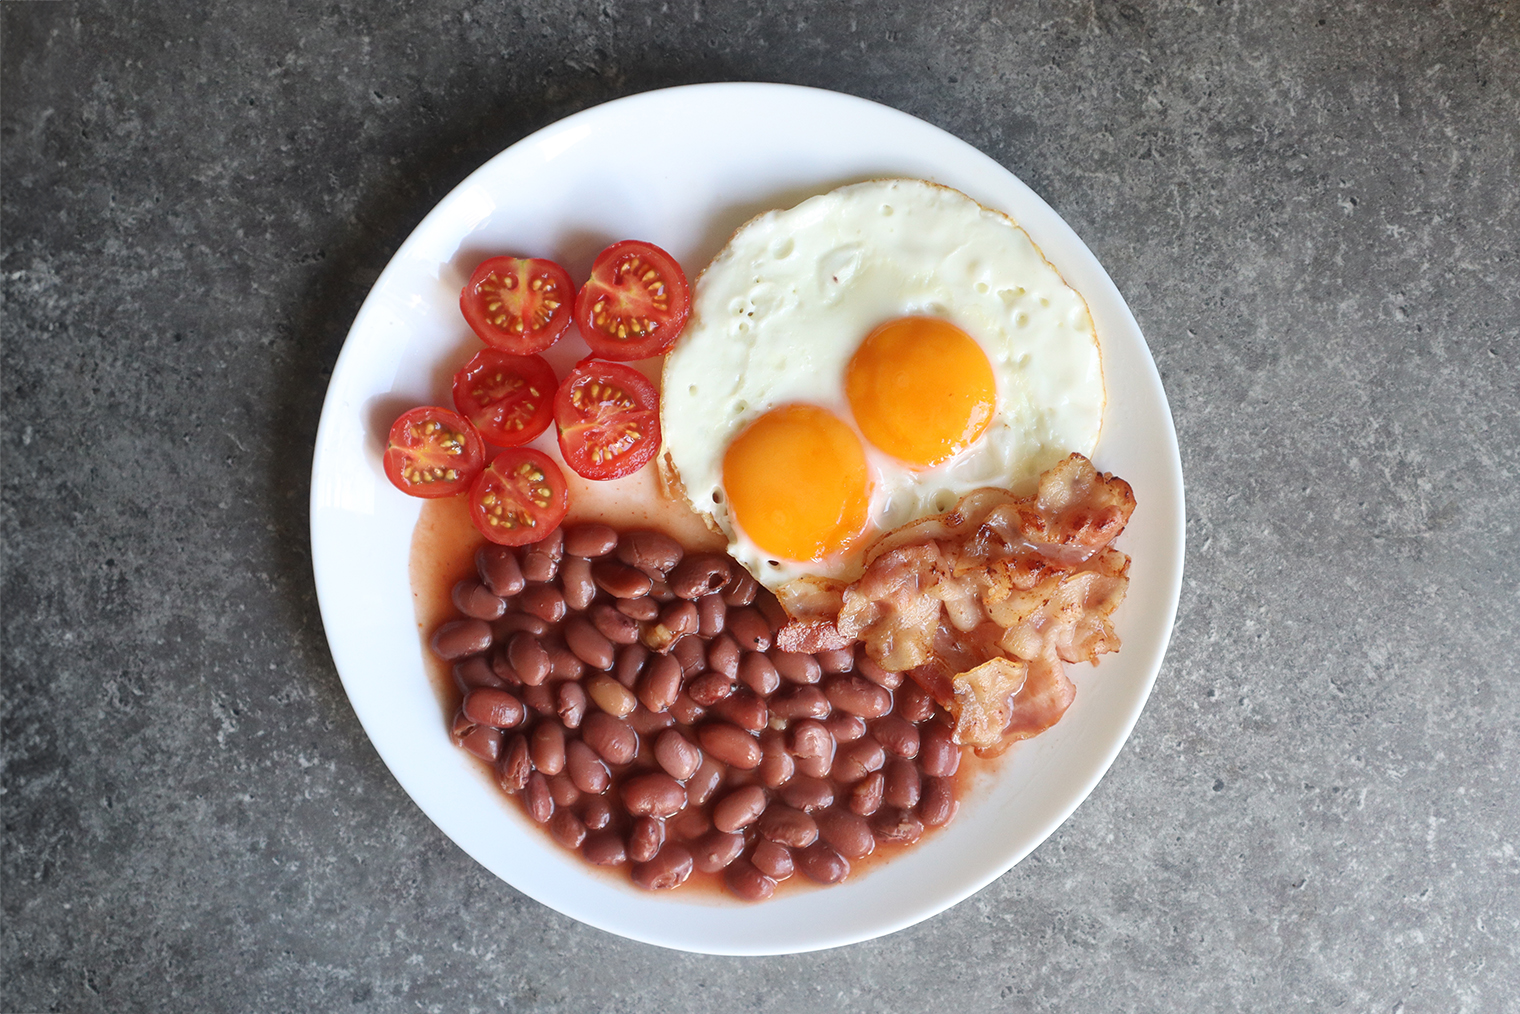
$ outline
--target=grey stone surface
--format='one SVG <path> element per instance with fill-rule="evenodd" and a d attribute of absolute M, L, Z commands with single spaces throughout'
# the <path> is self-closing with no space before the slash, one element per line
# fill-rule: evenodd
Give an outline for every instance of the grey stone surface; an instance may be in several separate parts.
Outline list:
<path fill-rule="evenodd" d="M 1520 1010 L 1520 675 L 1514 647 L 1520 620 L 1520 7 L 1512 3 L 987 3 L 603 2 L 61 3 L 0 3 L 3 273 L 4 819 L 1 1011 L 1341 1010 L 1397 1013 Z M 328 372 L 365 291 L 418 219 L 473 167 L 529 131 L 612 96 L 719 78 L 789 81 L 853 92 L 919 115 L 978 145 L 1029 183 L 1076 227 L 1132 302 L 1172 399 L 1189 490 L 1187 575 L 1172 650 L 1134 736 L 1089 802 L 1021 866 L 949 913 L 885 940 L 814 955 L 744 961 L 674 954 L 604 935 L 528 901 L 478 868 L 422 817 L 381 765 L 348 706 L 326 650 L 309 572 L 306 501 L 312 438 Z"/>

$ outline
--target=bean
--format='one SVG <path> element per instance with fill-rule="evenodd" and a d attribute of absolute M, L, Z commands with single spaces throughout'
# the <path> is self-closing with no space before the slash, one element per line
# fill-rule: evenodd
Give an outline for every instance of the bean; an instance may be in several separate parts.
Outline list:
<path fill-rule="evenodd" d="M 523 547 L 521 566 L 522 574 L 527 581 L 545 583 L 552 581 L 555 576 L 559 562 L 563 555 L 563 534 L 560 529 L 556 529 L 537 543 Z"/>
<path fill-rule="evenodd" d="M 712 828 L 711 820 L 706 809 L 688 807 L 670 821 L 670 829 L 673 835 L 685 841 L 694 841 L 709 832 Z"/>
<path fill-rule="evenodd" d="M 498 780 L 502 789 L 509 794 L 516 794 L 522 792 L 526 786 L 533 768 L 527 739 L 520 732 L 510 738 L 502 754 L 498 767 Z"/>
<path fill-rule="evenodd" d="M 694 603 L 683 600 L 676 600 L 666 604 L 660 609 L 658 623 L 647 633 L 647 639 L 651 647 L 657 650 L 669 650 L 671 646 L 691 634 L 697 633 L 699 626 L 699 618 Z"/>
<path fill-rule="evenodd" d="M 871 727 L 872 734 L 888 753 L 901 757 L 910 759 L 917 756 L 920 748 L 920 734 L 918 728 L 899 715 L 894 713 L 877 720 Z"/>
<path fill-rule="evenodd" d="M 562 772 L 555 775 L 549 776 L 547 782 L 550 795 L 557 807 L 573 806 L 581 799 L 581 791 L 567 773 Z"/>
<path fill-rule="evenodd" d="M 451 733 L 458 746 L 463 738 L 467 736 L 477 728 L 477 724 L 468 717 L 461 708 L 456 710 L 451 725 Z"/>
<path fill-rule="evenodd" d="M 843 743 L 857 741 L 866 735 L 867 729 L 865 721 L 856 715 L 835 710 L 823 723 L 837 742 Z"/>
<path fill-rule="evenodd" d="M 758 732 L 767 728 L 769 720 L 769 711 L 763 700 L 747 692 L 737 692 L 712 705 L 711 710 L 713 714 L 749 731 Z"/>
<path fill-rule="evenodd" d="M 521 696 L 525 704 L 536 713 L 542 716 L 557 716 L 557 701 L 553 688 L 546 683 L 536 685 L 524 685 L 521 689 Z"/>
<path fill-rule="evenodd" d="M 582 846 L 582 855 L 590 863 L 600 866 L 617 866 L 627 862 L 628 856 L 621 834 L 615 830 L 607 829 L 589 835 Z"/>
<path fill-rule="evenodd" d="M 933 715 L 935 704 L 933 697 L 916 680 L 907 679 L 895 694 L 895 705 L 897 713 L 908 722 L 916 724 L 925 721 Z"/>
<path fill-rule="evenodd" d="M 597 673 L 585 683 L 586 692 L 595 703 L 604 711 L 618 718 L 624 718 L 632 712 L 638 703 L 635 694 L 616 680 L 603 673 Z"/>
<path fill-rule="evenodd" d="M 540 824 L 547 824 L 553 813 L 554 803 L 549 793 L 547 780 L 541 772 L 530 773 L 523 791 L 524 805 L 531 819 Z"/>
<path fill-rule="evenodd" d="M 667 583 L 662 577 L 656 577 L 652 575 L 654 583 L 649 596 L 662 605 L 677 599 Z"/>
<path fill-rule="evenodd" d="M 585 717 L 582 729 L 582 739 L 609 764 L 621 765 L 630 763 L 638 752 L 638 738 L 627 722 L 603 712 L 595 712 Z"/>
<path fill-rule="evenodd" d="M 762 615 L 752 607 L 742 607 L 730 610 L 727 619 L 728 627 L 741 647 L 761 653 L 771 647 L 772 641 L 771 628 Z"/>
<path fill-rule="evenodd" d="M 494 594 L 503 598 L 514 596 L 521 592 L 525 584 L 516 555 L 510 547 L 487 544 L 478 550 L 475 557 L 477 571 L 482 582 Z"/>
<path fill-rule="evenodd" d="M 791 752 L 800 757 L 820 757 L 833 754 L 835 747 L 833 737 L 822 723 L 816 720 L 806 719 L 794 724 L 791 729 L 790 744 Z"/>
<path fill-rule="evenodd" d="M 750 859 L 757 869 L 777 881 L 786 879 L 792 875 L 794 868 L 792 853 L 785 845 L 762 839 L 756 843 Z"/>
<path fill-rule="evenodd" d="M 483 687 L 472 690 L 463 697 L 462 710 L 471 720 L 480 724 L 501 729 L 513 728 L 522 723 L 525 716 L 524 706 L 518 698 L 503 690 Z"/>
<path fill-rule="evenodd" d="M 773 715 L 789 721 L 798 719 L 809 718 L 821 719 L 827 717 L 831 711 L 830 703 L 821 690 L 813 686 L 799 686 L 772 697 L 769 703 Z"/>
<path fill-rule="evenodd" d="M 817 882 L 826 885 L 840 882 L 847 876 L 850 870 L 848 861 L 826 843 L 819 842 L 803 850 L 797 855 L 797 865 L 805 875 Z"/>
<path fill-rule="evenodd" d="M 581 725 L 587 708 L 587 695 L 580 683 L 567 681 L 559 684 L 557 692 L 557 712 L 565 728 L 575 729 Z"/>
<path fill-rule="evenodd" d="M 923 834 L 924 824 L 912 812 L 890 807 L 885 807 L 877 812 L 870 820 L 871 829 L 879 841 L 909 846 L 918 841 Z"/>
<path fill-rule="evenodd" d="M 711 671 L 702 674 L 688 684 L 687 691 L 693 701 L 702 706 L 709 707 L 728 697 L 733 693 L 735 685 L 732 679 L 724 673 Z"/>
<path fill-rule="evenodd" d="M 612 528 L 604 524 L 592 523 L 584 523 L 567 528 L 564 532 L 564 552 L 569 555 L 587 558 L 602 557 L 612 552 L 618 544 L 618 535 Z"/>
<path fill-rule="evenodd" d="M 960 763 L 961 753 L 959 746 L 954 743 L 952 730 L 941 722 L 930 722 L 921 727 L 921 742 L 918 762 L 925 774 L 934 777 L 949 777 L 955 773 Z"/>
<path fill-rule="evenodd" d="M 586 609 L 594 598 L 596 590 L 591 574 L 591 562 L 578 554 L 566 558 L 560 569 L 560 578 L 565 604 L 571 609 L 579 611 Z"/>
<path fill-rule="evenodd" d="M 729 581 L 723 588 L 722 593 L 725 603 L 730 606 L 747 606 L 753 602 L 759 589 L 757 580 L 743 566 L 734 566 Z"/>
<path fill-rule="evenodd" d="M 596 630 L 602 634 L 607 640 L 615 644 L 630 645 L 638 640 L 639 626 L 637 621 L 618 611 L 615 607 L 605 603 L 594 603 L 587 613 Z"/>
<path fill-rule="evenodd" d="M 564 770 L 566 753 L 566 739 L 564 727 L 554 720 L 545 720 L 537 723 L 534 727 L 529 740 L 532 763 L 536 769 L 548 775 L 558 774 Z"/>
<path fill-rule="evenodd" d="M 698 617 L 697 633 L 704 638 L 711 638 L 722 632 L 726 621 L 727 607 L 720 593 L 714 592 L 702 596 L 696 600 L 695 606 Z"/>
<path fill-rule="evenodd" d="M 636 816 L 668 817 L 680 811 L 687 803 L 686 788 L 665 772 L 651 772 L 630 778 L 623 783 L 620 790 L 620 796 L 629 813 Z"/>
<path fill-rule="evenodd" d="M 628 855 L 630 860 L 637 863 L 646 862 L 653 858 L 659 851 L 665 840 L 665 825 L 662 820 L 648 816 L 641 816 L 634 819 L 628 839 Z"/>
<path fill-rule="evenodd" d="M 715 873 L 731 864 L 742 853 L 745 843 L 743 835 L 714 830 L 692 843 L 692 848 L 695 868 L 705 873 Z"/>
<path fill-rule="evenodd" d="M 503 736 L 501 730 L 486 725 L 476 725 L 460 738 L 460 746 L 487 763 L 495 763 L 501 755 Z"/>
<path fill-rule="evenodd" d="M 642 530 L 626 533 L 621 537 L 616 550 L 617 558 L 625 564 L 638 568 L 653 577 L 667 573 L 682 559 L 683 549 L 677 541 L 659 532 Z"/>
<path fill-rule="evenodd" d="M 641 737 L 650 737 L 674 725 L 674 717 L 667 712 L 653 712 L 641 704 L 627 717 L 630 727 Z"/>
<path fill-rule="evenodd" d="M 668 579 L 672 592 L 679 598 L 694 600 L 720 589 L 727 583 L 730 574 L 731 562 L 727 556 L 709 553 L 688 555 L 670 571 Z"/>
<path fill-rule="evenodd" d="M 672 843 L 663 847 L 652 859 L 635 865 L 632 870 L 632 878 L 635 883 L 648 890 L 667 890 L 677 888 L 690 877 L 694 863 L 692 855 L 684 846 Z"/>
<path fill-rule="evenodd" d="M 725 883 L 732 892 L 745 900 L 752 901 L 761 901 L 769 898 L 775 893 L 776 881 L 762 872 L 750 862 L 740 859 L 730 864 L 725 871 Z"/>
<path fill-rule="evenodd" d="M 854 652 L 848 649 L 818 651 L 815 655 L 823 672 L 835 674 L 849 672 L 854 666 Z"/>
<path fill-rule="evenodd" d="M 845 858 L 861 858 L 873 853 L 876 843 L 874 837 L 864 817 L 844 809 L 831 808 L 814 815 L 820 829 L 820 837 Z"/>
<path fill-rule="evenodd" d="M 613 815 L 612 806 L 606 795 L 591 796 L 586 802 L 580 815 L 588 830 L 599 831 L 608 827 L 611 823 Z"/>
<path fill-rule="evenodd" d="M 780 676 L 793 683 L 802 684 L 817 684 L 821 678 L 821 669 L 815 657 L 809 654 L 789 652 L 773 647 L 766 654 Z"/>
<path fill-rule="evenodd" d="M 645 596 L 637 598 L 617 600 L 614 605 L 617 610 L 624 615 L 636 621 L 647 622 L 655 620 L 660 615 L 660 605 L 651 597 Z"/>
<path fill-rule="evenodd" d="M 489 650 L 493 639 L 492 627 L 483 620 L 475 619 L 449 621 L 438 627 L 431 640 L 432 649 L 437 656 L 449 662 L 471 655 L 479 654 Z"/>
<path fill-rule="evenodd" d="M 712 757 L 704 756 L 698 768 L 687 781 L 687 797 L 689 806 L 699 808 L 704 806 L 712 797 L 723 780 L 725 770 L 722 764 Z"/>
<path fill-rule="evenodd" d="M 669 710 L 673 717 L 681 724 L 691 726 L 700 721 L 706 713 L 706 709 L 694 702 L 687 693 L 681 692 L 671 706 Z"/>
<path fill-rule="evenodd" d="M 817 757 L 808 757 L 796 758 L 794 762 L 797 774 L 815 778 L 826 778 L 830 776 L 834 758 L 832 753 Z"/>
<path fill-rule="evenodd" d="M 544 637 L 549 631 L 549 625 L 537 617 L 526 613 L 513 611 L 509 612 L 493 624 L 493 631 L 499 639 L 507 639 L 511 634 L 521 631 L 526 631 L 538 637 Z"/>
<path fill-rule="evenodd" d="M 703 749 L 718 760 L 737 768 L 748 770 L 757 767 L 761 758 L 761 749 L 757 739 L 747 731 L 726 722 L 714 722 L 698 728 L 698 738 Z"/>
<path fill-rule="evenodd" d="M 918 768 L 911 760 L 901 757 L 892 757 L 886 764 L 882 772 L 885 778 L 883 801 L 888 805 L 905 810 L 910 810 L 919 803 L 921 792 L 921 777 Z"/>
<path fill-rule="evenodd" d="M 772 632 L 779 631 L 790 622 L 790 618 L 772 593 L 757 594 L 754 605 L 760 612 Z"/>
<path fill-rule="evenodd" d="M 670 651 L 679 661 L 684 675 L 689 676 L 699 671 L 704 666 L 706 658 L 706 648 L 701 639 L 694 636 L 685 636 L 676 641 Z"/>
<path fill-rule="evenodd" d="M 757 820 L 766 807 L 767 801 L 765 790 L 761 786 L 751 785 L 733 791 L 715 804 L 712 815 L 713 823 L 719 831 L 734 832 L 748 826 Z"/>
<path fill-rule="evenodd" d="M 858 648 L 855 657 L 855 671 L 867 679 L 889 690 L 896 690 L 903 682 L 903 674 L 899 672 L 890 672 L 884 669 L 871 658 L 862 643 Z"/>
<path fill-rule="evenodd" d="M 586 666 L 558 637 L 540 639 L 550 660 L 551 676 L 564 680 L 578 680 L 584 674 Z"/>
<path fill-rule="evenodd" d="M 638 679 L 648 661 L 650 653 L 640 644 L 621 646 L 617 651 L 613 672 L 618 682 L 631 689 L 637 685 Z"/>
<path fill-rule="evenodd" d="M 496 648 L 489 657 L 489 665 L 492 672 L 503 685 L 514 688 L 521 686 L 521 680 L 507 657 L 507 643 L 503 642 L 502 635 L 498 633 L 498 639 Z M 470 660 L 466 659 L 461 664 L 468 664 Z"/>
<path fill-rule="evenodd" d="M 563 634 L 567 647 L 584 663 L 594 669 L 605 670 L 611 667 L 614 659 L 614 653 L 612 643 L 592 625 L 583 615 L 572 616 L 564 625 Z"/>
<path fill-rule="evenodd" d="M 926 826 L 935 827 L 946 825 L 952 821 L 958 810 L 958 802 L 954 799 L 952 779 L 947 777 L 928 777 L 925 782 L 921 799 L 916 813 Z"/>
<path fill-rule="evenodd" d="M 680 663 L 670 656 L 655 656 L 650 662 L 638 686 L 637 696 L 645 708 L 652 712 L 665 712 L 675 701 L 680 692 L 682 673 Z"/>
<path fill-rule="evenodd" d="M 822 684 L 823 690 L 833 707 L 869 719 L 879 718 L 889 713 L 892 707 L 892 695 L 885 689 L 859 675 L 833 676 Z"/>
<path fill-rule="evenodd" d="M 851 791 L 847 805 L 852 813 L 867 817 L 875 813 L 882 804 L 885 780 L 882 772 L 875 772 L 858 782 Z"/>
<path fill-rule="evenodd" d="M 797 775 L 780 788 L 780 798 L 789 806 L 799 810 L 808 811 L 818 810 L 831 806 L 834 802 L 835 796 L 832 784 L 828 780 L 801 775 Z"/>
<path fill-rule="evenodd" d="M 456 686 L 462 694 L 478 687 L 490 687 L 504 690 L 508 683 L 496 674 L 491 664 L 483 656 L 475 655 L 466 658 L 452 665 L 452 675 Z"/>
<path fill-rule="evenodd" d="M 653 583 L 650 577 L 638 569 L 613 560 L 601 559 L 593 563 L 591 570 L 592 577 L 597 586 L 617 599 L 633 599 L 647 596 L 651 590 Z"/>
<path fill-rule="evenodd" d="M 467 617 L 488 621 L 499 619 L 506 611 L 506 601 L 493 593 L 477 580 L 465 579 L 455 584 L 452 590 L 451 597 L 455 607 Z"/>
<path fill-rule="evenodd" d="M 606 790 L 610 782 L 610 774 L 604 763 L 588 745 L 579 740 L 572 740 L 566 746 L 566 771 L 577 788 L 587 793 L 598 794 Z"/>
<path fill-rule="evenodd" d="M 783 734 L 777 730 L 767 730 L 761 735 L 762 759 L 758 771 L 762 784 L 773 789 L 778 788 L 788 782 L 794 776 L 795 766 L 792 756 L 785 750 Z"/>
<path fill-rule="evenodd" d="M 587 828 L 577 815 L 570 810 L 561 808 L 556 811 L 550 821 L 549 828 L 552 837 L 561 845 L 570 849 L 578 849 L 587 837 Z"/>
<path fill-rule="evenodd" d="M 702 761 L 701 751 L 681 732 L 674 729 L 667 729 L 659 735 L 654 744 L 654 755 L 657 762 L 671 777 L 681 781 L 686 781 L 696 772 Z"/>
<path fill-rule="evenodd" d="M 719 635 L 708 643 L 706 659 L 707 668 L 714 671 L 722 672 L 731 677 L 738 677 L 740 665 L 740 650 L 731 636 Z"/>
<path fill-rule="evenodd" d="M 740 680 L 758 695 L 767 696 L 775 692 L 780 687 L 780 678 L 770 658 L 764 654 L 753 650 L 744 653 L 738 665 L 738 675 Z"/>
<path fill-rule="evenodd" d="M 526 685 L 535 686 L 543 684 L 551 671 L 551 661 L 540 640 L 529 632 L 520 632 L 513 635 L 507 646 L 507 660 L 521 681 Z"/>
<path fill-rule="evenodd" d="M 532 583 L 527 586 L 518 598 L 518 604 L 523 612 L 541 619 L 548 623 L 554 623 L 562 620 L 566 612 L 566 602 L 560 591 L 552 585 Z"/>
<path fill-rule="evenodd" d="M 843 784 L 853 784 L 864 778 L 867 774 L 880 770 L 885 760 L 885 754 L 880 745 L 873 738 L 868 737 L 842 747 L 836 757 L 832 771 L 832 777 Z"/>
<path fill-rule="evenodd" d="M 806 813 L 780 803 L 773 802 L 765 810 L 758 821 L 758 832 L 764 839 L 793 848 L 801 848 L 811 845 L 817 840 L 819 832 L 816 822 Z"/>

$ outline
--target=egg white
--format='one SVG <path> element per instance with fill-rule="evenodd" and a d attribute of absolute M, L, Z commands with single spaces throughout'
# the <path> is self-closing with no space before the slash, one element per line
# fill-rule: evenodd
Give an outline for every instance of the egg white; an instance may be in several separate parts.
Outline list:
<path fill-rule="evenodd" d="M 696 282 L 690 321 L 664 365 L 662 407 L 664 467 L 676 473 L 693 509 L 710 517 L 729 540 L 729 552 L 769 588 L 804 575 L 851 581 L 861 573 L 863 551 L 875 537 L 919 517 L 944 511 L 966 492 L 986 485 L 1028 491 L 1040 473 L 1073 451 L 1090 455 L 1098 440 L 1105 400 L 1098 344 L 1087 307 L 1015 222 L 952 189 L 917 180 L 891 179 L 851 185 L 757 217 L 738 230 Z M 975 444 L 941 465 L 919 469 L 884 454 L 862 438 L 874 484 L 870 504 L 871 529 L 854 549 L 823 561 L 779 561 L 755 545 L 732 522 L 722 490 L 722 460 L 728 444 L 750 422 L 777 406 L 801 401 L 827 408 L 854 427 L 843 384 L 848 363 L 865 336 L 885 321 L 915 314 L 950 320 L 978 342 L 992 365 L 998 395 L 994 419 Z"/>

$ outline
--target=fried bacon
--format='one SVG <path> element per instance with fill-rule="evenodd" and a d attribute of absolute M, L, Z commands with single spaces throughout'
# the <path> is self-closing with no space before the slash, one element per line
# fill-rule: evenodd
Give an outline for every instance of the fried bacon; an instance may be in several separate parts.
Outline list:
<path fill-rule="evenodd" d="M 889 671 L 910 673 L 956 718 L 956 741 L 988 750 L 1037 734 L 1057 722 L 1075 697 L 1075 688 L 1064 672 L 1063 662 L 1091 661 L 1120 647 L 1109 618 L 1127 590 L 1129 557 L 1108 545 L 1126 525 L 1136 505 L 1130 484 L 1095 469 L 1087 458 L 1075 453 L 1042 475 L 1035 496 L 1019 498 L 1004 490 L 981 489 L 964 496 L 949 513 L 918 520 L 883 537 L 868 552 L 862 578 L 842 589 L 820 582 L 781 590 L 780 599 L 792 619 L 777 637 L 786 650 L 814 651 L 861 641 L 873 660 Z"/>

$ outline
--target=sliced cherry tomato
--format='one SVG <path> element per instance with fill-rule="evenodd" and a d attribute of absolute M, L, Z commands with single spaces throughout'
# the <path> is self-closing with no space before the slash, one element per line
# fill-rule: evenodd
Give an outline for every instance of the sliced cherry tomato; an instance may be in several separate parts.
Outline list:
<path fill-rule="evenodd" d="M 672 346 L 685 323 L 690 310 L 690 291 L 680 265 L 665 251 L 649 243 L 629 240 L 617 243 L 600 252 L 593 265 L 591 276 L 576 296 L 575 321 L 593 354 L 609 360 L 629 361 L 661 354 Z"/>
<path fill-rule="evenodd" d="M 522 545 L 543 539 L 561 523 L 568 509 L 567 488 L 563 473 L 548 456 L 532 448 L 518 447 L 502 452 L 480 473 L 471 490 L 471 515 L 476 528 L 491 541 L 505 545 Z"/>
<path fill-rule="evenodd" d="M 555 396 L 554 413 L 563 458 L 577 474 L 590 479 L 605 480 L 623 477 L 637 471 L 655 455 L 661 441 L 656 389 L 650 381 L 634 369 L 619 364 L 587 359 L 578 364 L 561 384 Z"/>
<path fill-rule="evenodd" d="M 538 355 L 520 356 L 494 349 L 485 349 L 475 355 L 454 377 L 453 402 L 489 443 L 504 447 L 517 446 L 529 442 L 545 430 L 553 419 L 553 400 L 557 384 L 553 369 Z"/>
<path fill-rule="evenodd" d="M 426 498 L 439 498 L 466 491 L 483 467 L 485 455 L 484 443 L 472 424 L 454 412 L 440 407 L 419 407 L 404 413 L 392 426 L 383 460 L 385 472 L 394 485 L 409 495 Z"/>
<path fill-rule="evenodd" d="M 548 349 L 569 327 L 574 298 L 574 286 L 565 270 L 550 260 L 495 257 L 481 263 L 461 292 L 460 305 L 464 316 L 477 335 L 488 345 L 511 353 L 530 354 Z"/>

